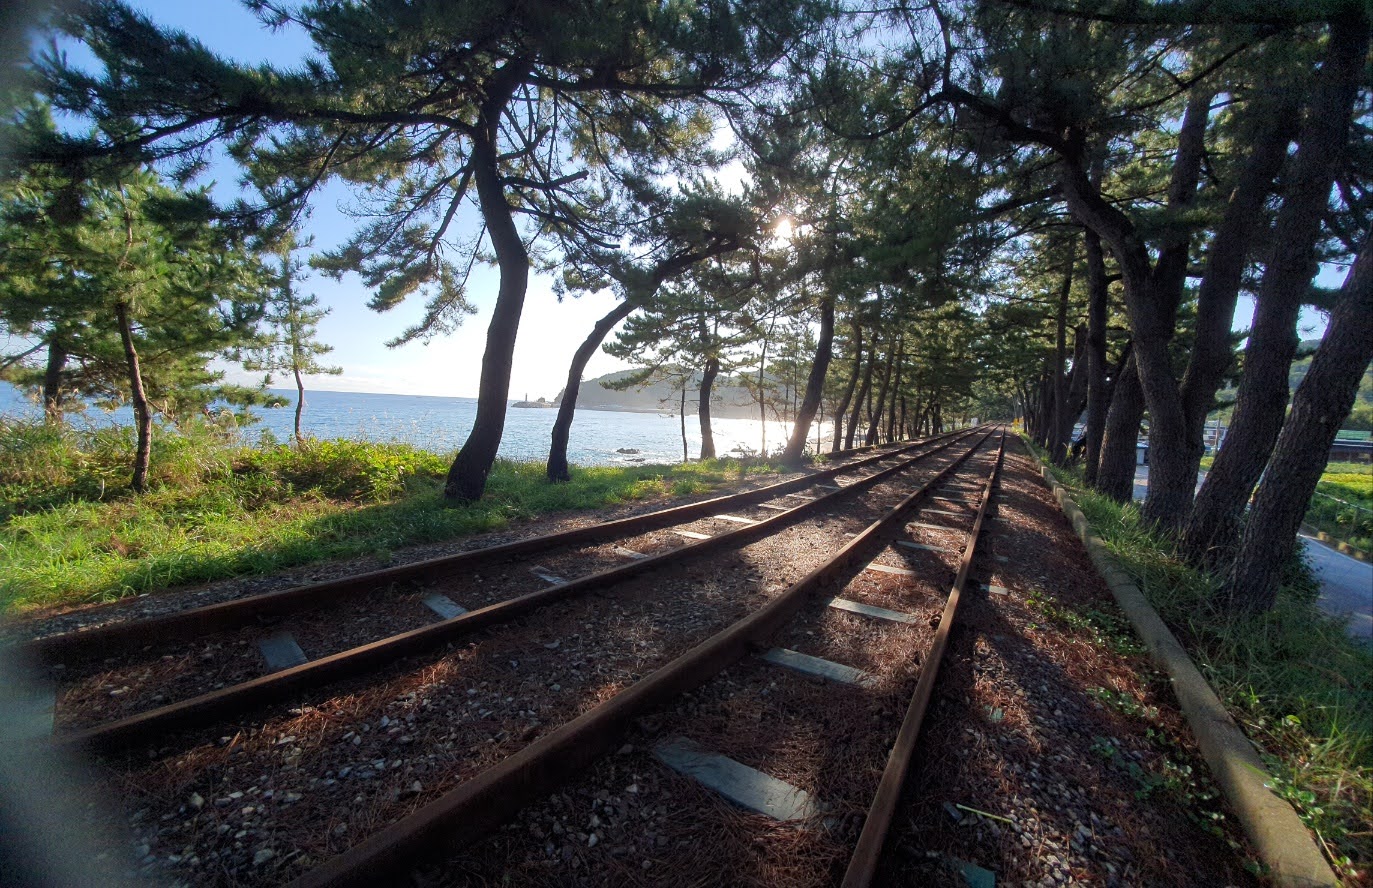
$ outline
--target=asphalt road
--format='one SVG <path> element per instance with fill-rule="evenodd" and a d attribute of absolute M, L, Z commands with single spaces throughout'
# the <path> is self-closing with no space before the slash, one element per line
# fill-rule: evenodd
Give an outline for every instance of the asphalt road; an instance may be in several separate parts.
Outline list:
<path fill-rule="evenodd" d="M 1328 614 L 1348 617 L 1348 631 L 1354 637 L 1373 640 L 1373 564 L 1359 561 L 1322 544 L 1313 538 L 1303 535 L 1299 538 L 1323 587 L 1318 603 Z M 1148 466 L 1136 467 L 1134 498 L 1140 501 L 1146 496 L 1148 485 Z M 1198 488 L 1204 478 L 1204 473 L 1198 473 Z"/>
<path fill-rule="evenodd" d="M 1349 616 L 1348 630 L 1352 636 L 1373 640 L 1373 564 L 1362 562 L 1326 546 L 1312 538 L 1302 534 L 1301 541 L 1314 569 L 1321 581 L 1322 589 L 1319 604 L 1326 613 Z"/>

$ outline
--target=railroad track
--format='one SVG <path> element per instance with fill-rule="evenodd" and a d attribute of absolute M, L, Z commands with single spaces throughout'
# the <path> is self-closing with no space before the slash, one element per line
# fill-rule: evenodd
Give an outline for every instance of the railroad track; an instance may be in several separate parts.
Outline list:
<path fill-rule="evenodd" d="M 41 666 L 135 652 L 150 644 L 198 638 L 219 631 L 323 607 L 336 607 L 341 601 L 405 583 L 435 582 L 483 566 L 544 553 L 551 549 L 596 543 L 676 524 L 685 524 L 742 507 L 758 504 L 826 482 L 843 473 L 868 467 L 904 453 L 966 433 L 964 429 L 913 442 L 840 451 L 840 463 L 811 474 L 751 490 L 572 530 L 346 576 L 188 609 L 151 618 L 116 621 L 38 638 L 18 645 L 20 657 Z"/>
<path fill-rule="evenodd" d="M 39 661 L 72 660 L 79 668 L 62 670 L 58 744 L 110 751 L 179 730 L 207 725 L 325 684 L 355 676 L 560 601 L 717 548 L 733 546 L 801 518 L 823 504 L 857 490 L 885 464 L 934 453 L 958 438 L 958 433 L 878 453 L 804 477 L 738 494 L 547 536 L 184 611 L 143 622 L 123 623 L 37 641 L 29 653 Z M 854 487 L 848 491 L 828 483 L 851 476 Z M 298 638 L 307 644 L 314 658 L 307 657 Z"/>
<path fill-rule="evenodd" d="M 775 837 L 766 824 L 793 822 L 816 833 L 819 844 L 852 848 L 842 884 L 859 887 L 871 881 L 907 770 L 987 516 L 1004 452 L 1004 435 L 994 452 L 982 451 L 974 489 L 955 472 L 977 452 L 983 441 L 926 480 L 827 560 L 762 608 L 737 621 L 610 700 L 293 882 L 294 888 L 371 884 L 391 878 L 438 845 L 472 844 L 493 826 L 586 770 L 620 744 L 634 719 L 655 712 L 653 747 L 638 752 L 639 760 L 611 766 L 619 775 L 665 767 L 731 803 L 709 807 L 692 822 L 677 826 L 676 835 L 728 835 L 710 823 L 711 817 L 729 819 L 741 845 Z M 930 572 L 892 565 L 900 553 L 947 554 L 954 537 L 964 538 L 956 574 L 945 595 L 912 609 L 908 582 Z M 831 747 L 828 735 L 841 725 L 853 725 L 855 709 L 880 712 L 895 699 L 905 700 L 904 714 L 874 748 L 872 730 L 860 730 L 840 739 L 863 747 L 869 761 Z M 704 885 L 713 881 L 699 870 L 701 855 L 718 856 L 722 849 L 693 846 L 677 860 L 659 861 L 648 881 L 690 876 Z M 778 768 L 770 753 L 795 759 L 790 765 L 823 790 L 811 793 L 772 775 Z M 815 627 L 826 620 L 844 623 L 851 649 L 830 639 L 816 650 Z M 737 806 L 756 811 L 761 834 L 738 836 Z M 581 811 L 595 825 L 598 806 Z M 807 740 L 820 742 L 798 757 Z M 825 773 L 838 760 L 848 766 Z M 825 587 L 842 585 L 839 595 Z"/>
<path fill-rule="evenodd" d="M 734 528 L 657 553 L 634 551 L 623 563 L 298 666 L 196 697 L 62 735 L 55 742 L 113 751 L 132 746 L 141 754 L 114 761 L 135 782 L 152 766 L 180 792 L 199 785 L 191 797 L 226 821 L 245 794 L 219 791 L 235 771 L 252 771 L 268 759 L 285 761 L 293 780 L 303 754 L 295 734 L 306 723 L 320 732 L 315 747 L 348 743 L 359 753 L 407 746 L 418 735 L 446 737 L 438 764 L 418 767 L 447 791 L 358 844 L 335 830 L 313 848 L 285 856 L 326 856 L 341 847 L 348 849 L 302 877 L 301 884 L 366 884 L 432 846 L 437 835 L 470 839 L 598 757 L 623 732 L 627 719 L 706 679 L 746 653 L 785 623 L 818 586 L 834 578 L 914 507 L 950 514 L 964 505 L 931 503 L 962 464 L 974 458 L 990 432 L 956 434 L 867 458 L 806 478 L 715 501 L 714 510 L 645 516 L 665 533 L 680 533 L 672 520 L 703 513 Z M 473 746 L 469 722 L 496 722 L 509 713 L 513 693 L 530 685 L 501 674 L 555 670 L 561 661 L 567 693 L 521 731 L 501 731 Z M 159 766 L 140 765 L 145 753 L 168 756 L 164 732 L 222 724 L 245 711 L 303 696 L 306 704 L 245 726 L 229 722 L 229 733 Z M 426 689 L 467 684 L 468 705 L 445 736 L 425 727 L 423 710 L 371 724 L 356 722 L 359 713 L 429 702 Z M 863 528 L 831 558 L 824 554 L 762 570 L 768 546 L 818 535 L 841 541 L 847 527 Z M 859 475 L 836 491 L 814 491 L 786 511 L 765 509 L 768 502 L 847 473 Z M 320 772 L 303 792 L 287 791 L 275 797 L 289 805 L 321 782 L 333 788 L 354 773 L 348 766 Z M 801 581 L 745 590 L 728 582 L 731 564 L 745 580 L 785 579 L 809 567 Z M 389 808 L 410 808 L 434 794 L 416 779 L 413 793 L 402 792 Z M 572 532 L 574 543 L 623 537 L 624 521 L 619 535 L 594 527 Z M 708 557 L 715 559 L 716 588 L 690 565 Z M 484 568 L 532 551 L 507 551 L 501 559 L 475 552 Z M 349 679 L 332 697 L 304 689 Z M 614 659 L 605 670 L 586 661 L 591 650 Z M 871 576 L 900 578 L 908 568 L 889 566 Z M 491 630 L 461 648 L 453 641 L 481 629 Z M 927 469 L 914 494 L 902 479 Z M 879 507 L 886 516 L 875 524 L 860 516 Z M 744 505 L 760 509 L 755 519 L 735 514 Z M 546 573 L 560 568 L 557 559 L 541 558 Z M 508 671 L 499 659 L 517 651 L 525 662 L 510 659 Z M 965 581 L 970 550 L 956 584 Z M 240 809 L 254 814 L 270 806 L 258 805 Z M 436 660 L 427 650 L 448 645 Z M 606 655 L 618 645 L 634 650 Z"/>

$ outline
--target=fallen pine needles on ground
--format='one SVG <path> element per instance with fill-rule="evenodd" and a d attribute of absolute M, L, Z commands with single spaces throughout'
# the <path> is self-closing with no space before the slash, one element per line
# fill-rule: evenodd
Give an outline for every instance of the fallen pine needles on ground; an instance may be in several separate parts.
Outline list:
<path fill-rule="evenodd" d="M 1349 637 L 1342 621 L 1323 614 L 1316 605 L 1320 585 L 1300 555 L 1289 567 L 1275 609 L 1262 615 L 1240 616 L 1225 613 L 1215 603 L 1216 578 L 1187 566 L 1170 542 L 1144 523 L 1136 506 L 1123 505 L 1083 487 L 1079 469 L 1050 469 L 1081 507 L 1092 528 L 1178 636 L 1238 722 L 1261 747 L 1274 778 L 1273 790 L 1291 802 L 1343 878 L 1362 885 L 1373 867 L 1373 661 L 1373 649 Z"/>

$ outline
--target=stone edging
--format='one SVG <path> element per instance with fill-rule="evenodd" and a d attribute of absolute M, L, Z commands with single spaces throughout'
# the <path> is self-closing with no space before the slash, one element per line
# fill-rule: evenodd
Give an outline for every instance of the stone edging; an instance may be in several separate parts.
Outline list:
<path fill-rule="evenodd" d="M 1150 652 L 1152 659 L 1167 673 L 1176 696 L 1214 778 L 1221 787 L 1262 862 L 1267 865 L 1276 884 L 1293 888 L 1337 888 L 1339 881 L 1295 811 L 1267 787 L 1271 777 L 1248 738 L 1243 734 L 1187 653 L 1133 581 L 1117 564 L 1100 538 L 1092 534 L 1085 515 L 1045 466 L 1042 475 L 1087 550 L 1092 562 Z"/>

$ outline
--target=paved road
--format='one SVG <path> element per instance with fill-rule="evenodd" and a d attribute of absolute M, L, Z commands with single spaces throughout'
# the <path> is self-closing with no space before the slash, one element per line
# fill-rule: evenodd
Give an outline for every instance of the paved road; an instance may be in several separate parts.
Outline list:
<path fill-rule="evenodd" d="M 1302 534 L 1301 541 L 1323 588 L 1318 604 L 1328 613 L 1349 616 L 1349 633 L 1356 637 L 1373 640 L 1373 564 L 1362 562 L 1326 546 L 1312 538 Z"/>
<path fill-rule="evenodd" d="M 1348 631 L 1354 637 L 1373 640 L 1373 565 L 1359 561 L 1324 545 L 1309 536 L 1301 535 L 1301 541 L 1322 586 L 1322 592 L 1318 602 L 1323 610 L 1332 615 L 1345 616 L 1349 618 Z M 1148 466 L 1141 466 L 1136 469 L 1134 484 L 1134 499 L 1141 500 L 1146 496 L 1148 484 Z M 1198 473 L 1198 488 L 1204 478 L 1204 473 Z"/>

